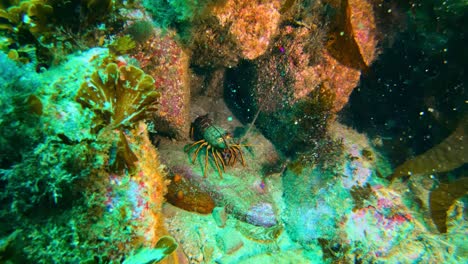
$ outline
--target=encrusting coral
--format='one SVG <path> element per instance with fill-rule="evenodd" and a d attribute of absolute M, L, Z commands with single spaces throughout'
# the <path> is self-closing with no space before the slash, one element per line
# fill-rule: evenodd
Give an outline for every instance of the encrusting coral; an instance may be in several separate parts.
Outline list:
<path fill-rule="evenodd" d="M 117 226 L 131 224 L 132 230 L 123 232 L 128 234 L 126 240 L 120 242 L 110 241 L 108 246 L 115 244 L 120 248 L 116 252 L 112 251 L 112 258 L 117 259 L 127 254 L 132 250 L 141 246 L 154 247 L 159 238 L 166 234 L 162 221 L 161 209 L 167 189 L 167 185 L 165 167 L 158 162 L 158 154 L 149 140 L 147 127 L 142 121 L 149 118 L 158 105 L 160 94 L 155 85 L 154 79 L 135 66 L 127 65 L 119 66 L 112 61 L 113 57 L 105 57 L 104 63 L 111 61 L 93 73 L 81 86 L 75 98 L 78 103 L 94 112 L 95 126 L 91 129 L 96 135 L 98 139 L 112 141 L 112 145 L 109 150 L 109 156 L 106 163 L 111 172 L 108 177 L 96 179 L 96 181 L 108 182 L 105 193 L 106 198 L 105 205 L 109 212 L 100 212 L 105 219 L 98 224 L 105 225 L 121 217 L 123 222 Z"/>
<path fill-rule="evenodd" d="M 230 33 L 229 28 L 221 26 L 216 17 L 211 17 L 199 22 L 200 23 L 192 27 L 190 39 L 187 40 L 187 45 L 192 52 L 190 62 L 192 64 L 202 68 L 235 67 L 238 63 L 241 56 L 241 51 L 237 41 Z"/>
<path fill-rule="evenodd" d="M 376 58 L 378 54 L 377 46 L 378 42 L 376 26 L 376 20 L 373 9 L 373 2 L 366 0 L 344 0 L 340 1 L 328 1 L 332 7 L 336 10 L 337 14 L 331 26 L 330 37 L 327 47 L 328 52 L 336 59 L 345 66 L 360 70 L 369 66 Z"/>
<path fill-rule="evenodd" d="M 321 14 L 325 4 L 314 0 L 306 6 L 300 6 L 305 3 L 299 2 L 292 5 L 287 12 L 286 20 L 280 30 L 279 37 L 275 44 L 278 48 L 280 54 L 287 55 L 290 70 L 293 81 L 294 96 L 296 100 L 305 96 L 319 85 L 325 84 L 336 94 L 332 111 L 337 114 L 346 104 L 351 93 L 359 82 L 361 71 L 367 68 L 376 58 L 378 53 L 377 48 L 378 41 L 376 29 L 376 17 L 372 11 L 373 5 L 366 0 L 343 0 L 341 1 L 325 1 L 328 8 L 334 11 L 325 15 Z"/>
<path fill-rule="evenodd" d="M 139 146 L 134 150 L 135 155 L 138 159 L 137 164 L 138 170 L 132 178 L 138 185 L 139 187 L 143 189 L 140 193 L 144 198 L 145 205 L 142 214 L 150 214 L 150 217 L 142 217 L 149 219 L 150 222 L 145 231 L 145 240 L 149 241 L 152 246 L 156 244 L 159 238 L 165 234 L 165 229 L 163 226 L 162 205 L 165 200 L 164 196 L 167 192 L 167 185 L 169 182 L 166 178 L 165 166 L 159 162 L 159 154 L 153 146 L 148 136 L 147 126 L 142 122 L 140 122 L 137 127 L 133 129 L 128 137 L 128 141 L 130 145 Z"/>

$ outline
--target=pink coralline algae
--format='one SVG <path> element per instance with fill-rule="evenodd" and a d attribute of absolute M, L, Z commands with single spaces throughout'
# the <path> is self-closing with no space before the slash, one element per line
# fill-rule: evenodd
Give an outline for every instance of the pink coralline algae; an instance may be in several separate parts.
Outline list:
<path fill-rule="evenodd" d="M 361 74 L 361 70 L 370 65 L 377 58 L 378 52 L 378 32 L 376 26 L 376 19 L 373 10 L 373 4 L 368 0 L 349 0 L 346 10 L 341 11 L 346 15 L 346 23 L 343 24 L 340 32 L 334 32 L 339 36 L 335 39 L 333 44 L 327 43 L 321 50 L 315 51 L 319 54 L 310 54 L 305 48 L 311 35 L 316 39 L 320 39 L 319 29 L 309 29 L 303 28 L 293 29 L 287 26 L 280 33 L 293 39 L 294 44 L 286 48 L 287 53 L 289 57 L 289 67 L 294 75 L 294 98 L 297 100 L 306 96 L 313 90 L 322 85 L 334 92 L 335 98 L 333 109 L 335 113 L 341 110 L 348 101 L 350 95 L 353 90 L 358 84 Z M 310 55 L 314 55 L 318 60 L 314 63 L 310 63 Z M 355 47 L 354 51 L 346 50 Z M 331 44 L 335 48 L 330 48 Z M 349 55 L 347 54 L 354 54 L 357 56 Z M 349 43 L 355 43 L 354 46 Z"/>
<path fill-rule="evenodd" d="M 361 186 L 365 186 L 369 181 L 372 175 L 372 170 L 368 167 L 372 166 L 359 160 L 354 160 L 352 161 L 348 161 L 345 165 L 343 171 L 343 186 L 349 189 L 356 185 Z"/>
<path fill-rule="evenodd" d="M 404 238 L 402 234 L 406 234 L 406 236 L 411 236 L 415 227 L 409 209 L 404 206 L 399 195 L 390 190 L 383 187 L 372 187 L 377 197 L 377 203 L 357 210 L 351 214 L 346 223 L 346 227 L 349 239 L 353 241 L 367 241 L 369 247 L 376 256 L 384 256 L 400 243 Z"/>
<path fill-rule="evenodd" d="M 174 39 L 174 34 L 170 32 L 164 35 L 156 31 L 156 34 L 139 47 L 137 52 L 132 56 L 140 62 L 140 67 L 148 74 L 154 78 L 156 87 L 161 91 L 159 110 L 158 114 L 160 119 L 167 124 L 180 135 L 188 134 L 188 126 L 189 120 L 188 111 L 190 91 L 189 87 L 188 66 L 188 56 L 177 43 Z"/>
<path fill-rule="evenodd" d="M 228 0 L 224 6 L 214 8 L 214 13 L 219 20 L 222 26 L 230 24 L 229 32 L 235 37 L 239 44 L 243 56 L 248 59 L 254 59 L 265 53 L 270 43 L 278 28 L 280 17 L 279 9 L 282 2 L 277 0 L 269 1 L 248 1 Z"/>
<path fill-rule="evenodd" d="M 369 66 L 376 58 L 378 54 L 377 45 L 378 44 L 376 24 L 373 8 L 372 4 L 370 0 L 348 0 L 348 7 L 350 16 L 349 18 L 351 26 L 355 41 L 359 48 L 362 57 L 366 65 Z"/>
<path fill-rule="evenodd" d="M 357 85 L 361 75 L 361 71 L 347 66 L 343 64 L 332 56 L 329 53 L 325 47 L 316 51 L 319 54 L 309 54 L 306 50 L 306 46 L 309 45 L 310 38 L 310 34 L 320 34 L 318 33 L 311 33 L 307 28 L 292 29 L 289 25 L 283 29 L 282 33 L 286 39 L 293 38 L 293 41 L 284 43 L 285 46 L 281 45 L 278 49 L 284 50 L 287 57 L 287 66 L 293 78 L 293 102 L 305 97 L 320 86 L 330 90 L 335 94 L 335 98 L 332 111 L 336 113 L 342 109 L 347 102 L 352 91 Z M 311 65 L 311 55 L 319 56 L 316 62 Z M 314 38 L 321 38 L 318 35 Z"/>
<path fill-rule="evenodd" d="M 352 91 L 357 85 L 359 81 L 361 73 L 359 70 L 344 66 L 326 52 L 324 52 L 320 63 L 311 67 L 307 67 L 296 75 L 296 88 L 294 94 L 296 98 L 301 98 L 314 88 L 321 84 L 327 85 L 327 87 L 333 91 L 335 95 L 335 99 L 333 109 L 335 113 L 341 110 L 346 104 Z"/>
<path fill-rule="evenodd" d="M 131 212 L 132 219 L 142 219 L 145 212 L 149 210 L 149 203 L 147 198 L 142 195 L 144 192 L 145 186 L 144 182 L 140 181 L 136 181 L 132 179 L 123 179 L 116 175 L 110 175 L 110 185 L 107 189 L 105 205 L 109 211 L 117 210 L 122 207 L 124 207 Z"/>

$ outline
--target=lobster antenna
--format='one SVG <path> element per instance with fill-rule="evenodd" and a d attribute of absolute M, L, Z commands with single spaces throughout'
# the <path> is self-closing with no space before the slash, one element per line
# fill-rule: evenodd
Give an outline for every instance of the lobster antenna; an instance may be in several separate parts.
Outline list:
<path fill-rule="evenodd" d="M 239 145 L 242 141 L 244 137 L 245 138 L 249 133 L 256 121 L 256 120 L 258 117 L 262 107 L 259 107 L 254 117 L 247 130 L 244 134 L 244 135 L 239 138 L 238 143 Z"/>

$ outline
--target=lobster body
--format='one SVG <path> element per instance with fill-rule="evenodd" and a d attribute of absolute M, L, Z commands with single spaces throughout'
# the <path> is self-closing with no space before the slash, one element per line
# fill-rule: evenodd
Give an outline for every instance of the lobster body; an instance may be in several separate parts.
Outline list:
<path fill-rule="evenodd" d="M 234 144 L 231 134 L 221 127 L 214 125 L 212 120 L 208 117 L 208 113 L 207 115 L 197 117 L 191 125 L 191 138 L 195 141 L 204 140 L 214 148 L 223 149 L 229 148 L 230 144 Z"/>
<path fill-rule="evenodd" d="M 240 145 L 236 143 L 230 133 L 221 127 L 213 124 L 213 122 L 207 114 L 198 117 L 192 122 L 190 136 L 195 142 L 185 151 L 188 152 L 196 146 L 198 146 L 195 151 L 192 160 L 193 164 L 199 152 L 203 149 L 205 149 L 205 166 L 204 175 L 205 177 L 209 161 L 208 156 L 212 158 L 217 168 L 221 178 L 222 178 L 222 174 L 220 164 L 224 170 L 227 165 L 234 165 L 237 159 L 240 159 L 245 167 L 245 163 Z"/>

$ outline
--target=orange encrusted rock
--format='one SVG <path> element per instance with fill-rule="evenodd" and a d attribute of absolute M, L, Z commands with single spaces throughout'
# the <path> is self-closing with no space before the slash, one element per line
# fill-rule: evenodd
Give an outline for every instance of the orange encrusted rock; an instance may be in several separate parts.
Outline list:
<path fill-rule="evenodd" d="M 208 214 L 212 212 L 215 205 L 214 201 L 208 192 L 203 191 L 200 187 L 194 185 L 186 178 L 179 174 L 175 174 L 170 185 L 168 187 L 168 192 L 166 196 L 167 201 L 173 205 L 185 210 L 199 213 L 204 214 Z"/>

